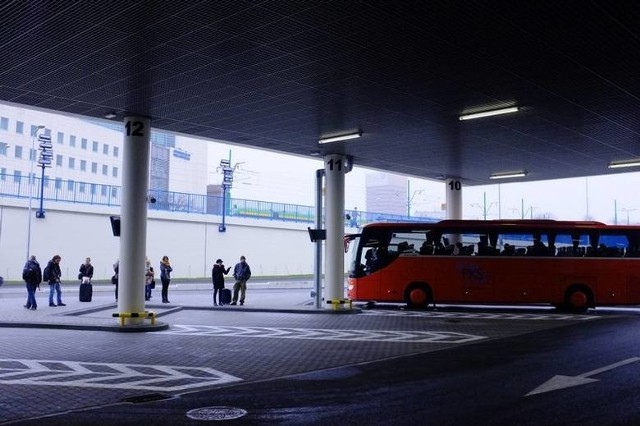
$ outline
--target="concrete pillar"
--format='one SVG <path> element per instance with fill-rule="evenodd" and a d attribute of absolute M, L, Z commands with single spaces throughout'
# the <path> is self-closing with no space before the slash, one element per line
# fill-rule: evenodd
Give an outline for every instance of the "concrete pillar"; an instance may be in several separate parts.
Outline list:
<path fill-rule="evenodd" d="M 150 118 L 131 116 L 124 118 L 124 134 L 122 176 L 121 211 L 121 226 L 119 268 L 118 313 L 141 313 L 145 311 L 144 292 L 145 266 L 147 227 L 147 216 L 149 177 L 150 135 Z M 144 318 L 126 318 L 125 324 L 138 324 L 143 322 Z"/>
<path fill-rule="evenodd" d="M 463 218 L 462 213 L 462 181 L 457 178 L 446 178 L 446 219 L 452 219 L 459 220 Z M 462 241 L 462 235 L 456 234 L 450 234 L 448 237 L 451 244 L 455 244 Z"/>
<path fill-rule="evenodd" d="M 324 307 L 333 309 L 333 305 L 326 302 L 337 299 L 344 299 L 344 245 L 343 241 L 344 231 L 344 205 L 346 162 L 346 157 L 338 154 L 324 156 L 325 176 L 325 226 L 326 230 L 325 253 L 325 270 Z"/>
<path fill-rule="evenodd" d="M 459 220 L 463 218 L 462 211 L 462 183 L 461 179 L 455 178 L 447 178 L 445 183 L 446 187 L 446 218 Z"/>

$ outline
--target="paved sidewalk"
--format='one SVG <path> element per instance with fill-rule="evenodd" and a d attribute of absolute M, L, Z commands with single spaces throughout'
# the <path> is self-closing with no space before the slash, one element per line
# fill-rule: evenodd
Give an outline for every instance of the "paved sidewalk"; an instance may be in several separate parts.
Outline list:
<path fill-rule="evenodd" d="M 170 304 L 160 304 L 160 291 L 156 287 L 152 300 L 146 303 L 146 310 L 155 312 L 156 318 L 154 325 L 146 318 L 142 324 L 120 326 L 119 319 L 111 316 L 118 312 L 114 294 L 114 288 L 111 284 L 93 285 L 93 296 L 91 302 L 78 302 L 78 283 L 63 284 L 63 302 L 68 306 L 60 307 L 48 307 L 49 288 L 45 283 L 36 294 L 38 309 L 34 311 L 25 309 L 23 305 L 26 301 L 26 288 L 13 285 L 0 287 L 0 327 L 25 327 L 114 331 L 119 332 L 152 331 L 168 329 L 169 325 L 161 320 L 163 316 L 181 310 L 210 310 L 219 309 L 249 312 L 328 313 L 358 313 L 359 309 L 341 309 L 336 311 L 316 308 L 311 293 L 313 282 L 307 281 L 257 281 L 252 283 L 247 291 L 247 301 L 244 306 L 232 306 L 214 307 L 212 301 L 212 287 L 210 283 L 185 283 L 171 284 L 169 290 Z"/>

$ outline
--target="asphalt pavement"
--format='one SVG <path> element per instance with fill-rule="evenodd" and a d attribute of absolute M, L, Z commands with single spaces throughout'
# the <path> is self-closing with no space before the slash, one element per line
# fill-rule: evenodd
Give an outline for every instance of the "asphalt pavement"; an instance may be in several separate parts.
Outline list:
<path fill-rule="evenodd" d="M 335 315 L 331 310 L 315 308 L 310 282 L 250 281 L 245 306 L 213 307 L 210 283 L 174 284 L 169 291 L 170 304 L 157 303 L 158 289 L 146 309 L 155 310 L 162 327 L 150 327 L 137 333 L 119 333 L 112 285 L 95 286 L 92 302 L 79 302 L 77 285 L 63 285 L 64 307 L 48 307 L 46 291 L 38 293 L 39 310 L 29 311 L 23 307 L 27 292 L 19 287 L 0 287 L 0 424 L 51 425 L 196 425 L 204 421 L 254 425 L 410 425 L 493 425 L 638 424 L 640 420 L 640 380 L 636 379 L 640 366 L 640 339 L 636 338 L 640 318 L 637 309 L 600 310 L 578 315 L 561 313 L 547 306 L 507 307 L 465 306 L 439 306 L 437 310 L 411 311 L 400 305 L 357 306 L 346 315 Z"/>

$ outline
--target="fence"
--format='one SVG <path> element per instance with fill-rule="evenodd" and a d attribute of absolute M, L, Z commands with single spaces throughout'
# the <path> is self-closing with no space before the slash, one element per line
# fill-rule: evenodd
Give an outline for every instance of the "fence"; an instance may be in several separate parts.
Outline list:
<path fill-rule="evenodd" d="M 150 195 L 157 201 L 149 206 L 151 210 L 180 212 L 194 214 L 222 215 L 224 207 L 226 216 L 242 217 L 257 219 L 313 223 L 315 219 L 315 206 L 310 206 L 233 198 L 224 200 L 227 203 L 223 206 L 223 197 L 149 189 Z M 121 186 L 50 178 L 44 177 L 43 199 L 47 201 L 64 202 L 108 206 L 120 206 Z M 35 177 L 18 176 L 10 174 L 0 174 L 0 196 L 6 197 L 39 199 L 41 178 Z M 426 217 L 413 217 L 375 212 L 358 211 L 356 221 L 344 219 L 346 224 L 360 226 L 367 223 L 384 221 L 393 222 L 408 221 L 425 222 L 433 222 L 439 219 Z M 346 218 L 353 212 L 345 211 Z"/>

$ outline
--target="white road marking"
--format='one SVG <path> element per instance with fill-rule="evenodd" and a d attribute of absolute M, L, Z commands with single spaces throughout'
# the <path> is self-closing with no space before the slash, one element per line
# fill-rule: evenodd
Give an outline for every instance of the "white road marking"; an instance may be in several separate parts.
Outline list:
<path fill-rule="evenodd" d="M 243 379 L 210 368 L 154 365 L 103 363 L 79 362 L 50 360 L 0 359 L 0 384 L 10 384 L 52 386 L 70 386 L 86 388 L 125 389 L 170 392 L 181 391 L 190 389 L 240 381 Z"/>
<path fill-rule="evenodd" d="M 167 334 L 178 335 L 207 336 L 241 337 L 260 338 L 298 339 L 315 340 L 342 341 L 357 341 L 364 342 L 368 341 L 383 342 L 418 343 L 439 343 L 458 344 L 481 340 L 488 337 L 462 333 L 443 331 L 410 331 L 323 329 L 291 328 L 254 327 L 213 326 L 197 325 L 172 325 L 169 330 L 159 333 L 153 333 L 153 335 L 163 335 Z"/>

